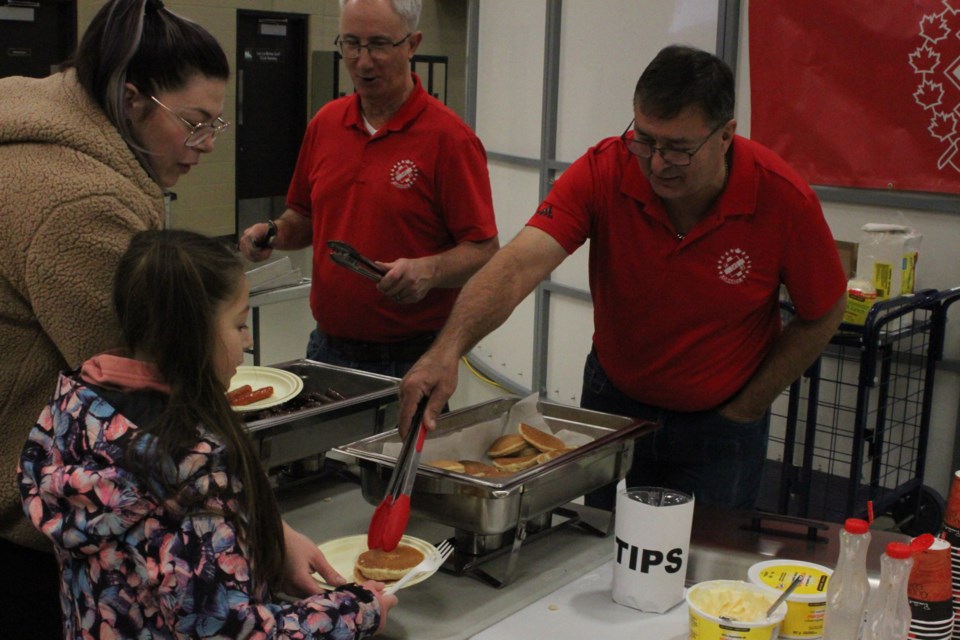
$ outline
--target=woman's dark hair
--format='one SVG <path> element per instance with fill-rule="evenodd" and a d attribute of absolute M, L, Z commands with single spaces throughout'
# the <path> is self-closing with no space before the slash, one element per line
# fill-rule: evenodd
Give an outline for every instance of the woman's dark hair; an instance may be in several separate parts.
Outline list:
<path fill-rule="evenodd" d="M 125 83 L 131 83 L 143 93 L 149 95 L 181 89 L 195 74 L 226 81 L 229 77 L 229 64 L 222 48 L 213 36 L 202 27 L 165 9 L 160 0 L 110 0 L 98 11 L 83 36 L 72 60 L 64 63 L 63 68 L 76 68 L 79 83 L 97 103 L 146 168 L 142 150 L 132 136 L 126 113 L 124 95 Z"/>
<path fill-rule="evenodd" d="M 243 423 L 226 399 L 224 387 L 216 375 L 217 315 L 221 305 L 233 301 L 245 276 L 241 262 L 217 240 L 192 232 L 180 230 L 152 230 L 138 233 L 121 259 L 114 281 L 113 302 L 124 340 L 131 351 L 153 362 L 171 390 L 168 405 L 156 420 L 142 427 L 130 452 L 130 461 L 145 483 L 172 497 L 184 508 L 202 508 L 211 496 L 218 495 L 226 506 L 224 516 L 235 525 L 251 556 L 251 575 L 257 584 L 276 591 L 283 578 L 284 555 L 283 532 L 278 504 Z M 243 487 L 210 485 L 207 495 L 195 495 L 176 476 L 176 467 L 169 464 L 197 444 L 203 429 L 225 445 L 229 477 L 239 478 Z"/>
<path fill-rule="evenodd" d="M 701 109 L 709 124 L 717 125 L 728 121 L 734 117 L 735 87 L 733 72 L 726 63 L 712 54 L 688 46 L 672 45 L 662 49 L 641 74 L 635 89 L 634 106 L 647 116 L 665 120 L 672 119 L 685 109 L 692 106 Z"/>

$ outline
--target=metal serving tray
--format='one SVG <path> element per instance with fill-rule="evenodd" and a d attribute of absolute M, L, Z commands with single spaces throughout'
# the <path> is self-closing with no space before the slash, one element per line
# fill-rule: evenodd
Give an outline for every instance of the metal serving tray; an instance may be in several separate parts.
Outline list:
<path fill-rule="evenodd" d="M 559 507 L 588 492 L 624 477 L 631 464 L 634 438 L 654 430 L 654 423 L 542 401 L 536 406 L 552 431 L 573 430 L 595 439 L 549 462 L 505 477 L 481 478 L 446 471 L 429 465 L 427 449 L 430 439 L 443 437 L 495 419 L 506 421 L 510 408 L 522 398 L 511 396 L 490 401 L 443 415 L 438 422 L 437 430 L 429 434 L 411 497 L 412 512 L 467 532 L 484 535 L 506 532 L 533 517 Z M 396 461 L 396 456 L 383 454 L 385 444 L 400 444 L 399 432 L 395 429 L 340 447 L 336 451 L 357 458 L 361 469 L 362 495 L 371 504 L 378 504 L 383 498 L 386 486 Z M 475 452 L 463 452 L 463 458 L 478 459 Z M 508 425 L 504 425 L 504 432 L 512 432 Z"/>
<path fill-rule="evenodd" d="M 287 413 L 262 417 L 269 409 L 247 417 L 246 428 L 259 449 L 261 461 L 266 468 L 289 463 L 327 452 L 335 447 L 383 430 L 396 427 L 398 414 L 399 379 L 335 366 L 304 359 L 299 359 L 270 366 L 294 373 L 303 379 L 303 389 L 297 397 L 276 409 Z M 325 391 L 332 388 L 343 395 L 345 399 L 320 405 L 304 406 L 303 399 L 313 393 Z"/>

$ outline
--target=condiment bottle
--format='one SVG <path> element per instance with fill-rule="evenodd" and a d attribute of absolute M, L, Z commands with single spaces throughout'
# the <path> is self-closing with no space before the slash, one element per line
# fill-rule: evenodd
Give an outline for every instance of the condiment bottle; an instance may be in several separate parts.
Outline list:
<path fill-rule="evenodd" d="M 867 617 L 863 629 L 862 640 L 906 640 L 908 636 L 911 619 L 911 611 L 907 595 L 908 581 L 913 563 L 911 546 L 907 544 L 892 542 L 887 545 L 885 553 L 881 558 L 881 574 L 878 589 L 871 595 L 867 608 Z"/>
<path fill-rule="evenodd" d="M 828 582 L 826 595 L 827 601 L 824 622 L 823 640 L 850 640 L 858 638 L 869 593 L 869 584 L 866 566 L 866 558 L 871 536 L 868 523 L 863 519 L 849 518 L 840 533 L 840 551 L 836 567 Z"/>

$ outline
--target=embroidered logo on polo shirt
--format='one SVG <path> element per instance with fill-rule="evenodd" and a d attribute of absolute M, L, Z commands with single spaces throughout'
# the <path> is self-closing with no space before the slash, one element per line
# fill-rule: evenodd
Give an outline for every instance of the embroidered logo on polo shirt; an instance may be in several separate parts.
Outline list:
<path fill-rule="evenodd" d="M 394 186 L 400 189 L 407 189 L 411 188 L 419 175 L 419 170 L 415 163 L 411 160 L 400 160 L 393 165 L 390 174 L 390 183 Z"/>
<path fill-rule="evenodd" d="M 720 280 L 728 284 L 735 285 L 743 283 L 751 271 L 752 261 L 748 254 L 740 248 L 735 248 L 724 252 L 717 262 L 718 275 Z"/>
<path fill-rule="evenodd" d="M 552 205 L 545 205 L 537 210 L 534 215 L 542 216 L 548 218 L 553 218 L 552 213 Z"/>

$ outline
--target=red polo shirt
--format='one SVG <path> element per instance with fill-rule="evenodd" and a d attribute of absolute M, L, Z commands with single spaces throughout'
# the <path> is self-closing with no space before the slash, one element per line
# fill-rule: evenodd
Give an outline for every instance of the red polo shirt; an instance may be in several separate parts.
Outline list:
<path fill-rule="evenodd" d="M 570 254 L 590 238 L 589 277 L 594 306 L 594 345 L 603 368 L 617 388 L 637 400 L 673 410 L 692 411 L 714 408 L 735 394 L 754 373 L 780 332 L 779 287 L 785 283 L 800 318 L 815 319 L 826 313 L 845 291 L 845 278 L 832 236 L 814 192 L 777 155 L 739 135 L 733 143 L 733 158 L 728 186 L 706 215 L 684 239 L 678 241 L 659 198 L 619 138 L 605 139 L 566 169 L 528 224 L 551 234 Z"/>
<path fill-rule="evenodd" d="M 310 304 L 320 330 L 333 336 L 379 342 L 394 342 L 441 328 L 460 289 L 433 289 L 416 305 L 401 305 L 381 295 L 372 282 L 330 261 L 327 240 L 344 240 L 369 258 L 386 262 L 438 254 L 466 241 L 484 241 L 497 235 L 484 148 L 478 138 L 456 114 L 426 92 L 415 74 L 415 88 L 401 110 L 372 137 L 364 126 L 357 94 L 332 101 L 321 109 L 308 125 L 287 197 L 288 207 L 312 219 L 314 253 Z"/>

